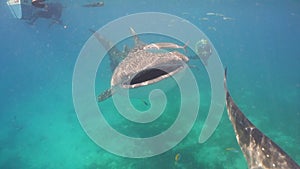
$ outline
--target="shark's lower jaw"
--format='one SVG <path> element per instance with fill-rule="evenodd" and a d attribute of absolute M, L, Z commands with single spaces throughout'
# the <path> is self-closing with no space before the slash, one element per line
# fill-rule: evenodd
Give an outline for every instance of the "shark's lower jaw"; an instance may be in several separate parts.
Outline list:
<path fill-rule="evenodd" d="M 139 72 L 133 76 L 130 80 L 123 83 L 122 86 L 124 88 L 134 88 L 149 85 L 157 82 L 169 77 L 173 75 L 183 68 L 184 66 L 181 64 L 176 64 L 174 65 L 166 65 L 157 67 L 153 67 L 145 69 Z"/>

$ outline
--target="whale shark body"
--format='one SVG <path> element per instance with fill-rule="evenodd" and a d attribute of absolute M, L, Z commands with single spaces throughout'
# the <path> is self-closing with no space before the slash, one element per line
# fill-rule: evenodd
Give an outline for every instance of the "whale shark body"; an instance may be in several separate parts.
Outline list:
<path fill-rule="evenodd" d="M 225 68 L 224 86 L 226 93 L 226 105 L 229 118 L 233 126 L 237 141 L 247 161 L 249 169 L 267 169 L 265 168 L 272 169 L 300 169 L 299 165 L 273 141 L 265 135 L 251 123 L 243 113 L 234 102 L 232 98 L 227 89 L 226 80 L 226 76 L 227 72 Z"/>

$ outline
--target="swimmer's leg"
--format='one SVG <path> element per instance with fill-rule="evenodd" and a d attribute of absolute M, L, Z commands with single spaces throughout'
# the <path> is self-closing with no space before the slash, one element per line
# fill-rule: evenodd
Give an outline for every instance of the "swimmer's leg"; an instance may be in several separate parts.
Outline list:
<path fill-rule="evenodd" d="M 31 18 L 30 17 L 28 23 L 27 21 L 28 24 L 33 25 L 35 22 L 39 17 L 36 12 Z"/>

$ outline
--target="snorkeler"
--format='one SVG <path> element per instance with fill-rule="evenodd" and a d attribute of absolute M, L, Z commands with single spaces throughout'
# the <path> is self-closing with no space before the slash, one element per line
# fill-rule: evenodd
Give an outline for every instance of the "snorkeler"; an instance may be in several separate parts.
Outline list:
<path fill-rule="evenodd" d="M 32 0 L 32 5 L 37 8 L 45 8 L 45 4 L 44 1 L 46 0 Z"/>
<path fill-rule="evenodd" d="M 35 12 L 29 20 L 28 24 L 34 24 L 37 19 L 39 18 L 52 19 L 52 21 L 49 26 L 53 25 L 54 24 L 62 24 L 62 22 L 60 19 L 62 14 L 62 10 L 63 8 L 62 4 L 57 2 L 55 3 L 44 3 L 44 0 L 34 0 L 36 1 L 32 1 L 32 3 L 35 7 L 40 8 L 37 12 Z"/>
<path fill-rule="evenodd" d="M 100 1 L 100 2 L 91 3 L 84 5 L 81 6 L 85 7 L 100 7 L 104 5 L 104 2 Z"/>
<path fill-rule="evenodd" d="M 208 40 L 203 38 L 204 39 L 202 39 L 195 44 L 195 49 L 197 54 L 202 60 L 205 66 L 209 65 L 208 64 L 208 61 L 210 57 L 212 54 L 212 47 L 209 42 Z"/>

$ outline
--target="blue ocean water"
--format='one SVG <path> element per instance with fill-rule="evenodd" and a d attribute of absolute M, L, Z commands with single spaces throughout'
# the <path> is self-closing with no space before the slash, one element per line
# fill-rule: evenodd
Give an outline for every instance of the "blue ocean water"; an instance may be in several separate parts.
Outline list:
<path fill-rule="evenodd" d="M 205 90 L 209 87 L 209 81 L 203 66 L 199 65 L 199 82 L 203 84 L 200 88 L 203 109 L 200 109 L 198 118 L 195 125 L 189 135 L 180 143 L 172 149 L 162 154 L 153 157 L 137 159 L 125 158 L 114 155 L 97 146 L 86 134 L 79 124 L 74 107 L 72 96 L 72 80 L 75 63 L 81 49 L 91 35 L 89 29 L 98 29 L 113 20 L 123 16 L 139 12 L 163 12 L 173 14 L 188 20 L 204 32 L 213 43 L 223 64 L 228 67 L 228 85 L 233 98 L 250 120 L 262 131 L 279 145 L 299 164 L 300 160 L 300 72 L 300 50 L 299 46 L 300 34 L 300 2 L 292 0 L 284 1 L 224 1 L 192 0 L 187 2 L 183 0 L 169 1 L 145 0 L 125 2 L 121 0 L 104 1 L 105 5 L 100 8 L 81 8 L 87 1 L 60 1 L 65 6 L 62 17 L 66 28 L 59 25 L 54 25 L 48 29 L 49 20 L 40 19 L 33 25 L 28 25 L 25 21 L 13 18 L 5 2 L 0 3 L 0 33 L 1 37 L 0 60 L 0 91 L 1 95 L 0 118 L 0 168 L 10 169 L 21 168 L 151 168 L 247 168 L 246 162 L 238 145 L 230 122 L 225 111 L 216 131 L 209 140 L 202 144 L 197 143 L 198 136 L 206 116 L 209 104 L 210 93 Z M 162 124 L 157 129 L 166 129 L 170 123 L 164 124 L 163 120 L 170 122 L 174 121 L 171 112 L 177 111 L 177 101 L 175 95 L 166 110 L 168 114 L 159 119 Z M 125 122 L 115 120 L 123 117 L 108 113 L 107 117 L 114 127 L 126 133 L 137 129 L 129 126 L 130 131 L 123 128 Z M 110 99 L 100 107 L 111 111 Z M 225 19 L 221 16 L 211 16 L 206 13 L 219 13 L 230 19 Z M 147 136 L 158 132 L 143 128 Z M 142 108 L 148 103 L 136 101 L 135 105 Z M 180 160 L 174 159 L 180 152 Z"/>

